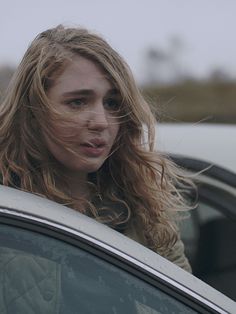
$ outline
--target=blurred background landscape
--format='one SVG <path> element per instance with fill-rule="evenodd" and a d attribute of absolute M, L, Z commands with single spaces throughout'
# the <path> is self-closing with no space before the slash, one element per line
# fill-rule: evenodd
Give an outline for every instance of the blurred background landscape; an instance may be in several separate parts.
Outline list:
<path fill-rule="evenodd" d="M 1 11 L 5 12 L 0 21 L 1 48 L 0 53 L 0 95 L 2 98 L 8 84 L 30 41 L 40 32 L 61 23 L 68 25 L 79 25 L 100 33 L 124 58 L 130 66 L 141 90 L 145 97 L 155 110 L 158 121 L 176 123 L 180 122 L 201 123 L 213 123 L 236 124 L 236 64 L 234 58 L 236 54 L 236 44 L 234 38 L 236 2 L 232 0 L 201 0 L 197 1 L 189 0 L 179 0 L 175 2 L 168 0 L 142 0 L 138 1 L 132 0 L 111 1 L 107 0 L 96 1 L 70 0 L 66 2 L 59 0 L 41 0 L 40 2 L 25 0 L 19 1 L 10 0 L 2 3 Z"/>

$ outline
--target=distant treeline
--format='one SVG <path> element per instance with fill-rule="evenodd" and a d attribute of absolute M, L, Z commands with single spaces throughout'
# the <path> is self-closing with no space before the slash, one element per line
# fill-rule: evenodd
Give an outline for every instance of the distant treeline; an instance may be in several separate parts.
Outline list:
<path fill-rule="evenodd" d="M 236 123 L 236 82 L 227 80 L 216 80 L 201 81 L 189 81 L 178 84 L 166 86 L 147 86 L 141 89 L 144 96 L 152 106 L 155 112 L 157 119 L 166 122 L 191 122 L 195 123 L 200 121 L 210 123 Z M 14 72 L 14 68 L 5 66 L 0 68 L 0 96 L 3 94 Z"/>
<path fill-rule="evenodd" d="M 236 82 L 228 81 L 216 81 L 194 81 L 177 84 L 173 86 L 154 87 L 146 87 L 142 89 L 144 95 L 155 111 L 157 119 L 166 122 L 196 122 L 200 121 L 210 123 L 228 123 L 232 124 L 236 123 Z"/>

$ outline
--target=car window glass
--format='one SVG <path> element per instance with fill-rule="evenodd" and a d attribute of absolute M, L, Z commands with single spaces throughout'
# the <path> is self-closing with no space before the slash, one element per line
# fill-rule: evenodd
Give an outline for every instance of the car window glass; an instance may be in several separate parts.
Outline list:
<path fill-rule="evenodd" d="M 150 313 L 155 314 L 164 313 L 196 313 L 195 311 L 174 298 L 131 274 L 84 250 L 54 238 L 38 233 L 7 225 L 0 225 L 0 312 L 4 313 L 8 309 L 10 313 L 65 313 L 69 314 L 76 313 Z"/>
<path fill-rule="evenodd" d="M 202 202 L 200 202 L 198 210 L 199 219 L 201 222 L 202 223 L 206 223 L 206 222 L 211 220 L 225 217 L 218 209 L 211 206 Z"/>
<path fill-rule="evenodd" d="M 224 215 L 217 209 L 199 200 L 198 207 L 190 211 L 188 218 L 184 219 L 181 223 L 180 227 L 181 233 L 181 237 L 184 242 L 185 246 L 185 251 L 189 259 L 192 264 L 196 263 L 197 253 L 199 242 L 201 230 L 202 226 L 203 226 L 211 221 L 219 219 L 226 219 Z"/>
<path fill-rule="evenodd" d="M 235 244 L 236 230 L 236 221 L 228 217 L 218 208 L 201 201 L 196 209 L 192 210 L 190 213 L 190 217 L 184 221 L 181 226 L 181 237 L 185 245 L 185 252 L 189 260 L 192 267 L 193 274 L 200 279 L 221 292 L 236 301 L 236 292 L 235 288 L 236 274 L 236 248 Z"/>

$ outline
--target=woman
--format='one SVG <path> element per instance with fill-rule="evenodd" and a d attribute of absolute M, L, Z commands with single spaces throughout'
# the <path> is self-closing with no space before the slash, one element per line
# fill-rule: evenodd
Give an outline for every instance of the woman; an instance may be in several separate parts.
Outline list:
<path fill-rule="evenodd" d="M 148 105 L 140 93 L 126 63 L 101 37 L 84 29 L 59 26 L 40 33 L 31 44 L 24 56 L 10 84 L 0 108 L 0 169 L 3 184 L 34 193 L 71 207 L 104 223 L 154 250 L 186 270 L 190 271 L 190 266 L 184 254 L 184 247 L 179 237 L 176 222 L 180 211 L 186 210 L 188 206 L 179 189 L 185 189 L 190 184 L 179 169 L 165 156 L 154 150 L 154 130 L 156 121 Z"/>

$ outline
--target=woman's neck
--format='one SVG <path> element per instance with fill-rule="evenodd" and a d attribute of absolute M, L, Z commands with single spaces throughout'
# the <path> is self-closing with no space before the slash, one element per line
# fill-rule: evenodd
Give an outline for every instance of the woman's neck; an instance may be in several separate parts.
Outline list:
<path fill-rule="evenodd" d="M 69 194 L 73 199 L 82 198 L 89 199 L 89 191 L 88 178 L 87 173 L 64 173 L 64 181 Z"/>

